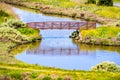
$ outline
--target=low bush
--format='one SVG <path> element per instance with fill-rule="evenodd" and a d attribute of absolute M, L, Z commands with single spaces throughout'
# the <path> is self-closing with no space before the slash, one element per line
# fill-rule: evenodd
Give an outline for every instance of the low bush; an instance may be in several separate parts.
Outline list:
<path fill-rule="evenodd" d="M 8 27 L 1 27 L 0 30 L 0 40 L 2 41 L 6 41 L 4 40 L 9 41 L 16 42 L 27 41 L 28 40 L 27 36 L 23 35 L 18 31 L 15 29 Z"/>
<path fill-rule="evenodd" d="M 16 20 L 8 20 L 8 21 L 3 23 L 0 27 L 0 41 L 5 41 L 3 40 L 9 41 L 21 43 L 22 42 L 28 42 L 35 41 L 35 40 L 40 38 L 39 31 L 40 30 L 33 29 L 26 26 L 22 21 Z"/>
<path fill-rule="evenodd" d="M 0 10 L 0 11 L 0 16 L 8 17 L 10 15 L 5 12 L 6 11 Z"/>
<path fill-rule="evenodd" d="M 19 72 L 15 71 L 14 72 L 9 74 L 9 77 L 10 75 L 12 79 L 17 80 L 23 80 L 21 74 Z M 8 80 L 9 80 L 9 79 L 8 78 Z"/>
<path fill-rule="evenodd" d="M 113 72 L 120 72 L 120 66 L 117 65 L 113 62 L 103 62 L 101 63 L 96 65 L 91 68 L 92 71 L 100 71 Z"/>
<path fill-rule="evenodd" d="M 21 21 L 15 19 L 11 19 L 6 22 L 2 24 L 1 25 L 0 27 L 6 27 L 17 28 L 26 27 L 26 25 Z"/>
<path fill-rule="evenodd" d="M 99 0 L 97 4 L 101 6 L 113 6 L 113 0 Z"/>
<path fill-rule="evenodd" d="M 76 13 L 72 13 L 71 17 L 72 15 L 72 18 L 75 18 L 77 14 Z"/>
<path fill-rule="evenodd" d="M 34 72 L 29 76 L 32 78 L 37 78 L 38 77 L 38 73 Z"/>
<path fill-rule="evenodd" d="M 117 35 L 116 39 L 117 37 L 117 41 L 118 39 L 120 42 L 120 31 Z"/>

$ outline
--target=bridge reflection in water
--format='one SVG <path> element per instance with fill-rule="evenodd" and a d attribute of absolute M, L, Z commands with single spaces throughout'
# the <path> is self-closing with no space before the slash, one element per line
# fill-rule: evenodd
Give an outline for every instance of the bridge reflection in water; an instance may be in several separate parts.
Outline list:
<path fill-rule="evenodd" d="M 86 55 L 90 54 L 90 55 L 95 53 L 95 51 L 92 51 L 92 54 L 90 50 L 89 52 L 89 49 L 82 50 L 81 46 L 82 47 L 83 46 L 77 45 L 79 43 L 75 43 L 75 41 L 69 38 L 69 34 L 74 31 L 72 30 L 66 30 L 68 31 L 64 30 L 42 30 L 40 31 L 43 37 L 40 44 L 36 49 L 34 48 L 26 50 L 26 54 L 37 55 L 42 55 L 46 56 L 44 55 L 51 56 L 68 56 L 77 55 L 75 56 L 80 55 Z M 53 37 L 50 37 L 51 36 Z"/>
<path fill-rule="evenodd" d="M 60 56 L 67 55 L 65 56 L 72 55 L 78 55 L 82 54 L 86 55 L 89 54 L 87 50 L 85 51 L 81 51 L 78 49 L 74 49 L 70 48 L 66 49 L 60 48 L 59 49 L 55 48 L 47 48 L 49 49 L 45 49 L 31 50 L 27 50 L 26 53 L 27 54 L 42 55 L 46 55 L 53 56 L 59 55 Z"/>
<path fill-rule="evenodd" d="M 63 47 L 59 48 L 50 47 L 42 48 L 40 47 L 36 49 L 28 49 L 26 52 L 26 54 L 30 55 L 28 54 L 32 55 L 31 54 L 35 55 L 39 55 L 48 56 L 46 55 L 51 56 L 67 56 L 71 55 L 69 56 L 73 55 L 77 55 L 75 56 L 80 55 L 92 55 L 90 54 L 91 52 L 90 51 L 86 49 L 87 50 L 82 50 L 78 49 L 81 47 L 79 46 L 76 47 L 78 48 L 61 48 Z M 92 51 L 92 54 L 95 55 L 96 51 Z"/>

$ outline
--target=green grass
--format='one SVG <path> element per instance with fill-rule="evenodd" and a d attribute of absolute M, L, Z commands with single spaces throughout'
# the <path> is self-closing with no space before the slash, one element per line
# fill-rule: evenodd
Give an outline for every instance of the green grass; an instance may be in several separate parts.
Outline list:
<path fill-rule="evenodd" d="M 61 70 L 49 69 L 45 68 L 47 69 L 39 69 L 35 68 L 38 66 L 32 68 L 28 66 L 28 67 L 23 68 L 21 67 L 17 67 L 13 65 L 12 66 L 10 65 L 6 65 L 2 64 L 1 66 L 0 64 L 0 75 L 7 76 L 11 77 L 11 78 L 16 80 L 17 79 L 26 78 L 21 76 L 26 73 L 26 72 L 30 74 L 26 76 L 28 76 L 27 78 L 34 80 L 43 80 L 40 78 L 44 77 L 43 78 L 47 76 L 50 76 L 52 79 L 52 75 L 54 75 L 56 77 L 55 80 L 60 77 L 64 79 L 65 79 L 66 75 L 69 79 L 70 78 L 73 80 L 80 80 L 78 79 L 83 80 L 87 79 L 92 80 L 118 80 L 120 79 L 119 75 L 120 77 L 120 74 L 118 73 L 102 72 L 97 72 L 91 71 L 93 72 L 87 71 L 75 71 L 65 70 L 67 71 Z M 39 76 L 43 75 L 42 76 L 42 77 Z"/>
<path fill-rule="evenodd" d="M 120 2 L 120 0 L 112 0 L 115 2 Z"/>
<path fill-rule="evenodd" d="M 56 7 L 67 8 L 74 8 L 72 9 L 77 8 L 81 10 L 88 11 L 89 11 L 103 17 L 107 18 L 116 19 L 120 19 L 120 8 L 116 7 L 111 7 L 103 6 L 99 6 L 88 4 L 85 5 L 80 3 L 69 0 L 61 0 L 63 1 L 59 0 L 49 0 L 51 1 L 47 0 L 30 0 L 33 2 L 41 2 L 46 5 L 51 5 Z M 116 0 L 114 1 L 118 1 L 120 0 Z"/>
<path fill-rule="evenodd" d="M 36 30 L 31 28 L 25 27 L 27 28 L 20 28 L 16 29 L 20 32 L 22 33 L 20 34 L 30 35 L 28 36 L 33 35 L 40 33 L 39 32 L 39 30 Z"/>
<path fill-rule="evenodd" d="M 78 8 L 81 10 L 88 11 L 100 16 L 104 17 L 105 18 L 116 19 L 120 19 L 120 8 L 116 7 L 111 7 L 101 6 L 97 6 L 92 4 L 88 4 L 86 5 L 82 5 Z"/>
<path fill-rule="evenodd" d="M 76 5 L 78 5 L 78 3 L 70 0 L 31 0 L 31 2 L 41 2 L 46 5 L 52 5 L 57 7 L 58 6 L 64 8 L 71 8 L 75 6 Z"/>
<path fill-rule="evenodd" d="M 81 33 L 83 37 L 92 36 L 90 37 L 101 38 L 115 38 L 120 31 L 120 28 L 116 27 L 109 26 L 105 27 L 103 26 L 102 28 L 102 26 L 96 29 L 90 30 L 82 30 L 82 31 Z"/>
<path fill-rule="evenodd" d="M 22 22 L 21 21 L 12 19 L 13 20 L 8 20 L 8 21 L 1 24 L 0 27 L 1 25 L 0 30 L 0 40 L 3 41 L 10 41 L 18 43 L 23 43 L 30 42 L 34 40 L 36 40 L 40 38 L 39 30 L 38 30 L 31 28 L 28 27 Z"/>
<path fill-rule="evenodd" d="M 107 18 L 116 19 L 120 19 L 120 8 L 114 7 L 107 7 L 103 6 L 101 7 L 100 7 L 94 11 L 95 13 L 96 14 Z"/>
<path fill-rule="evenodd" d="M 23 74 L 30 73 L 27 76 L 28 79 L 35 80 L 40 80 L 40 78 L 48 76 L 52 77 L 53 75 L 57 78 L 61 77 L 61 78 L 65 79 L 67 75 L 67 78 L 69 78 L 73 80 L 87 80 L 85 79 L 94 80 L 119 80 L 120 78 L 120 74 L 116 72 L 113 73 L 109 72 L 99 72 L 89 71 L 73 70 L 65 70 L 56 68 L 40 66 L 36 64 L 32 65 L 34 64 L 30 64 L 24 63 L 19 61 L 14 58 L 15 55 L 22 52 L 27 49 L 30 49 L 34 47 L 35 48 L 34 44 L 37 48 L 37 42 L 28 44 L 22 45 L 19 46 L 14 48 L 11 53 L 7 53 L 9 52 L 7 51 L 9 47 L 15 45 L 14 43 L 7 42 L 3 43 L 5 42 L 0 42 L 0 52 L 1 50 L 0 57 L 0 77 L 1 75 L 3 76 L 7 76 L 11 77 L 11 78 L 16 80 L 20 80 L 26 77 L 23 77 Z M 56 78 L 55 80 L 57 80 Z M 90 47 L 91 49 L 91 46 Z M 119 51 L 119 48 L 118 49 Z M 3 54 L 5 55 L 2 55 Z"/>
<path fill-rule="evenodd" d="M 104 45 L 108 45 L 106 46 L 110 45 L 112 46 L 115 45 L 113 46 L 120 45 L 120 40 L 118 40 L 119 38 L 118 34 L 120 33 L 120 28 L 119 27 L 107 26 L 106 27 L 102 26 L 96 29 L 90 30 L 82 30 L 81 32 L 82 38 L 82 42 L 85 43 L 91 44 Z"/>

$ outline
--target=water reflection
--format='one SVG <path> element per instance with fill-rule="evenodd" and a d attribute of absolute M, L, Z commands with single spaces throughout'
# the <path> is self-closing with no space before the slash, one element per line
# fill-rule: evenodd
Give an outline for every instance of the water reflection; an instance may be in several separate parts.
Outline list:
<path fill-rule="evenodd" d="M 39 41 L 38 41 L 31 43 L 26 44 L 17 46 L 11 50 L 13 51 L 9 52 L 12 54 L 17 54 L 25 52 L 23 51 L 31 50 L 35 50 L 39 48 L 41 41 L 40 39 Z"/>
<path fill-rule="evenodd" d="M 44 37 L 43 37 L 42 41 L 34 44 L 31 44 L 29 45 L 33 47 L 29 47 L 28 48 L 29 44 L 25 46 L 27 47 L 23 49 L 23 52 L 22 51 L 18 53 L 22 53 L 17 55 L 16 58 L 24 62 L 30 63 L 33 64 L 39 64 L 45 66 L 49 66 L 61 68 L 66 69 L 75 69 L 90 70 L 91 67 L 103 61 L 111 61 L 117 63 L 119 66 L 120 64 L 120 52 L 119 47 L 105 46 L 90 45 L 82 44 L 78 44 L 78 46 L 75 42 L 68 38 L 69 32 L 70 34 L 72 30 L 65 30 L 67 31 L 61 30 L 42 30 L 41 33 L 42 33 Z M 19 48 L 18 46 L 18 50 L 16 49 L 18 52 L 21 47 Z M 49 36 L 53 36 L 54 37 L 49 37 Z M 59 36 L 57 35 L 60 34 Z"/>
<path fill-rule="evenodd" d="M 42 41 L 23 45 L 16 47 L 18 48 L 13 49 L 12 53 L 17 55 L 16 56 L 17 59 L 22 61 L 25 62 L 33 64 L 39 64 L 45 66 L 51 66 L 66 69 L 77 69 L 86 70 L 90 70 L 91 67 L 103 61 L 112 61 L 120 65 L 120 52 L 119 47 L 98 46 L 97 46 L 81 44 L 77 44 L 69 38 L 70 33 L 74 31 L 72 30 L 42 30 L 40 31 L 43 37 Z M 14 10 L 19 16 L 22 21 L 27 22 L 32 22 L 49 21 L 76 21 L 69 18 L 63 18 L 50 16 L 46 16 L 42 14 L 38 14 L 36 13 L 30 12 L 16 8 L 14 8 Z M 21 54 L 17 54 L 18 53 L 22 53 Z"/>

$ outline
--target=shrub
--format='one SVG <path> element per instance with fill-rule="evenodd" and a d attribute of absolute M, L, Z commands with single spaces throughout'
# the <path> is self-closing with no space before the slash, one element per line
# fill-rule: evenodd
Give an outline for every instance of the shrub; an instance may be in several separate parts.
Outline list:
<path fill-rule="evenodd" d="M 79 31 L 75 31 L 71 33 L 73 34 L 70 35 L 71 38 L 75 38 L 79 36 Z"/>
<path fill-rule="evenodd" d="M 10 15 L 8 14 L 2 10 L 0 10 L 0 16 L 8 17 Z"/>
<path fill-rule="evenodd" d="M 72 13 L 72 17 L 75 18 L 77 14 L 76 13 Z"/>
<path fill-rule="evenodd" d="M 117 40 L 119 40 L 120 42 L 120 31 L 117 35 Z"/>
<path fill-rule="evenodd" d="M 35 72 L 33 72 L 30 77 L 33 78 L 37 78 L 38 76 L 39 75 Z"/>
<path fill-rule="evenodd" d="M 27 36 L 21 34 L 20 32 L 15 29 L 8 27 L 1 27 L 0 30 L 0 40 L 4 40 L 2 41 L 6 40 L 15 42 L 19 42 L 28 40 Z"/>
<path fill-rule="evenodd" d="M 83 13 L 81 13 L 80 16 L 82 18 L 86 15 Z"/>
<path fill-rule="evenodd" d="M 21 21 L 14 19 L 10 19 L 12 20 L 9 20 L 1 25 L 1 27 L 8 27 L 15 28 L 26 27 L 26 25 Z"/>
<path fill-rule="evenodd" d="M 21 74 L 19 72 L 15 71 L 10 73 L 7 75 L 12 76 L 10 77 L 14 80 L 23 80 Z M 6 78 L 5 80 L 7 80 Z M 8 80 L 9 80 L 9 79 L 8 78 Z"/>
<path fill-rule="evenodd" d="M 88 0 L 87 3 L 90 4 L 96 4 L 96 0 Z"/>
<path fill-rule="evenodd" d="M 120 67 L 113 62 L 103 62 L 101 63 L 96 65 L 91 68 L 92 71 L 100 71 L 113 72 L 120 72 Z"/>
<path fill-rule="evenodd" d="M 113 6 L 113 0 L 99 0 L 97 4 L 97 5 L 104 6 Z"/>
<path fill-rule="evenodd" d="M 39 30 L 34 29 L 27 27 L 26 26 L 24 23 L 18 20 L 10 20 L 8 21 L 3 23 L 0 27 L 0 41 L 5 41 L 3 40 L 8 41 L 10 41 L 20 43 L 29 42 L 37 40 L 35 39 L 40 39 L 41 37 L 39 34 Z"/>

